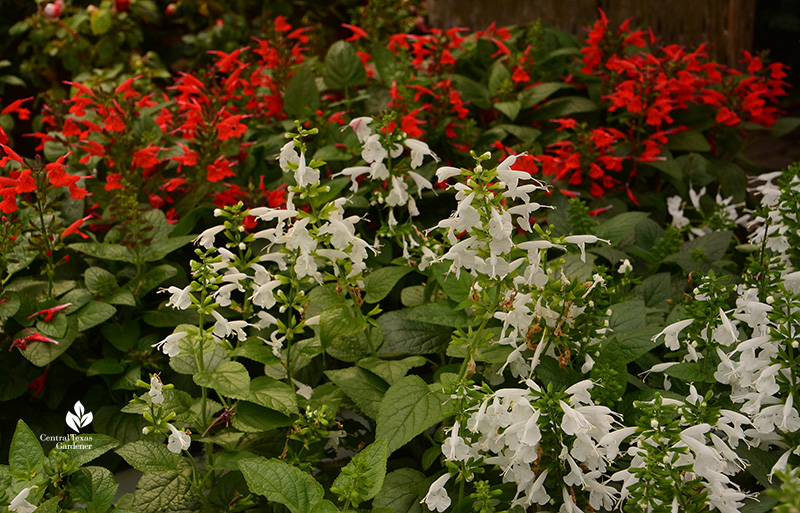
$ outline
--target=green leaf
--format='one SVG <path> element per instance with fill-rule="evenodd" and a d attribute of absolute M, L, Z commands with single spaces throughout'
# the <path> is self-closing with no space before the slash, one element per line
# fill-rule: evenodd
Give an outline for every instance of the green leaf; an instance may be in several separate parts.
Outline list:
<path fill-rule="evenodd" d="M 196 362 L 195 355 L 199 353 L 199 347 L 200 341 L 199 337 L 188 335 L 179 341 L 180 354 L 170 358 L 170 365 L 177 373 L 192 375 L 198 373 L 199 369 Z M 226 350 L 214 341 L 212 337 L 206 337 L 203 346 L 203 353 L 204 367 L 207 372 L 216 369 L 223 361 L 227 361 Z M 186 329 L 181 330 L 182 326 L 179 325 L 176 331 L 186 331 Z"/>
<path fill-rule="evenodd" d="M 450 265 L 446 263 L 438 263 L 431 266 L 431 273 L 447 296 L 457 303 L 461 303 L 469 298 L 472 291 L 472 287 L 475 282 L 475 277 L 467 273 L 462 273 L 457 278 L 455 274 L 449 272 Z"/>
<path fill-rule="evenodd" d="M 671 274 L 667 273 L 659 273 L 646 278 L 638 289 L 641 293 L 645 302 L 646 307 L 650 308 L 669 309 L 667 302 L 672 296 Z"/>
<path fill-rule="evenodd" d="M 93 362 L 89 367 L 86 372 L 87 377 L 99 375 L 114 375 L 124 373 L 125 367 L 116 358 L 110 357 Z"/>
<path fill-rule="evenodd" d="M 181 456 L 168 450 L 167 445 L 163 443 L 141 440 L 124 445 L 115 451 L 118 454 L 130 465 L 134 468 L 142 472 L 167 472 L 176 471 L 181 460 Z"/>
<path fill-rule="evenodd" d="M 85 331 L 104 322 L 112 317 L 118 311 L 115 307 L 104 302 L 98 301 L 91 301 L 76 312 L 77 323 L 78 331 Z"/>
<path fill-rule="evenodd" d="M 354 315 L 348 306 L 343 304 L 337 304 L 323 311 L 320 317 L 320 339 L 324 348 L 338 339 L 338 338 L 355 335 L 363 331 L 367 326 L 364 320 Z"/>
<path fill-rule="evenodd" d="M 285 505 L 293 513 L 309 513 L 314 505 L 323 499 L 324 491 L 322 486 L 312 476 L 289 464 L 275 459 L 255 458 L 239 460 L 239 467 L 245 478 L 251 492 L 265 497 L 270 501 Z"/>
<path fill-rule="evenodd" d="M 708 141 L 700 131 L 696 130 L 686 130 L 674 134 L 670 136 L 666 148 L 673 150 L 696 152 L 706 152 L 711 151 L 711 147 Z"/>
<path fill-rule="evenodd" d="M 383 267 L 371 273 L 364 280 L 364 290 L 366 293 L 364 301 L 371 304 L 379 302 L 388 295 L 400 279 L 413 270 L 410 266 L 397 267 L 391 266 L 389 267 Z"/>
<path fill-rule="evenodd" d="M 648 218 L 649 214 L 644 212 L 627 212 L 616 216 L 601 224 L 595 228 L 595 233 L 599 238 L 608 239 L 612 245 L 618 245 L 624 238 L 633 233 L 638 224 Z"/>
<path fill-rule="evenodd" d="M 223 362 L 214 370 L 199 371 L 193 375 L 194 382 L 198 385 L 212 388 L 221 394 L 228 397 L 243 399 L 250 399 L 250 378 L 246 368 L 241 363 L 228 360 Z"/>
<path fill-rule="evenodd" d="M 480 109 L 491 109 L 490 95 L 488 90 L 485 86 L 462 75 L 452 75 L 452 82 L 454 87 L 460 91 L 463 101 L 472 103 L 476 107 Z"/>
<path fill-rule="evenodd" d="M 341 511 L 330 501 L 325 499 L 316 503 L 311 509 L 311 513 L 338 513 Z"/>
<path fill-rule="evenodd" d="M 477 324 L 479 319 L 469 317 L 463 310 L 455 310 L 456 305 L 447 301 L 439 301 L 441 302 L 429 303 L 403 310 L 406 319 L 413 322 L 433 324 L 455 328 L 465 327 L 471 325 Z"/>
<path fill-rule="evenodd" d="M 595 111 L 599 108 L 596 103 L 587 98 L 579 96 L 568 96 L 547 101 L 535 110 L 532 117 L 533 120 L 545 120 L 571 116 L 576 114 Z"/>
<path fill-rule="evenodd" d="M 289 426 L 294 423 L 295 417 L 291 417 L 269 408 L 247 401 L 238 401 L 236 409 L 236 413 L 232 418 L 232 423 L 233 427 L 241 431 L 249 433 L 261 433 L 275 429 Z"/>
<path fill-rule="evenodd" d="M 48 323 L 43 320 L 38 320 L 36 323 L 36 330 L 40 333 L 48 337 L 56 339 L 62 338 L 66 335 L 68 328 L 68 318 L 64 313 L 60 312 L 55 315 Z"/>
<path fill-rule="evenodd" d="M 79 448 L 74 448 L 69 444 L 65 445 L 63 449 L 54 449 L 54 451 L 59 451 L 69 455 L 70 459 L 78 466 L 82 466 L 120 445 L 120 442 L 114 438 L 106 435 L 94 433 L 88 434 L 81 434 L 81 438 L 88 437 L 92 438 L 90 444 L 82 443 L 78 445 L 91 445 L 91 449 Z"/>
<path fill-rule="evenodd" d="M 199 321 L 199 317 L 197 313 L 193 311 L 183 311 L 166 308 L 160 308 L 159 310 L 146 312 L 143 317 L 144 322 L 149 325 L 155 327 L 174 327 L 183 324 L 192 324 L 196 325 Z"/>
<path fill-rule="evenodd" d="M 22 352 L 23 356 L 33 364 L 39 367 L 47 366 L 62 354 L 70 347 L 77 336 L 78 332 L 78 323 L 74 317 L 68 317 L 68 328 L 66 333 L 63 337 L 55 338 L 60 343 L 40 342 L 38 341 L 30 342 L 26 350 Z"/>
<path fill-rule="evenodd" d="M 646 310 L 644 302 L 640 297 L 617 304 L 611 307 L 612 313 L 609 319 L 609 326 L 614 334 L 620 334 L 632 331 L 645 325 L 646 319 Z"/>
<path fill-rule="evenodd" d="M 509 120 L 513 122 L 517 117 L 521 109 L 521 105 L 519 101 L 507 101 L 505 102 L 499 102 L 493 105 L 495 108 L 509 118 Z"/>
<path fill-rule="evenodd" d="M 502 62 L 498 60 L 491 67 L 489 71 L 488 84 L 488 91 L 493 95 L 502 87 L 504 83 L 510 83 L 511 79 L 511 74 L 507 67 Z"/>
<path fill-rule="evenodd" d="M 387 449 L 388 445 L 386 439 L 378 439 L 359 453 L 343 468 L 331 487 L 340 489 L 357 491 L 360 501 L 352 500 L 353 504 L 357 507 L 360 503 L 372 499 L 380 492 L 385 479 L 388 454 Z M 358 474 L 357 470 L 365 467 L 365 472 Z"/>
<path fill-rule="evenodd" d="M 380 377 L 391 385 L 402 379 L 411 368 L 418 367 L 424 365 L 428 361 L 420 356 L 412 356 L 401 360 L 382 360 L 376 357 L 370 357 L 358 361 L 357 366 L 368 370 Z"/>
<path fill-rule="evenodd" d="M 113 504 L 118 489 L 118 485 L 115 480 L 113 474 L 106 468 L 93 466 L 81 468 L 73 478 L 70 484 L 70 489 L 72 493 L 72 498 L 77 502 L 86 505 L 86 511 L 89 513 L 106 513 Z"/>
<path fill-rule="evenodd" d="M 121 409 L 113 406 L 105 406 L 96 411 L 94 416 L 93 425 L 97 431 L 106 434 L 123 443 L 134 441 L 140 438 L 142 434 L 141 432 L 146 422 L 142 417 L 133 415 L 121 414 Z"/>
<path fill-rule="evenodd" d="M 184 468 L 179 472 L 145 472 L 138 483 L 134 494 L 133 509 L 140 513 L 157 513 L 176 510 L 192 496 L 191 469 Z"/>
<path fill-rule="evenodd" d="M 770 137 L 777 138 L 784 137 L 800 127 L 800 117 L 781 117 L 770 127 Z"/>
<path fill-rule="evenodd" d="M 705 364 L 705 362 L 698 361 L 696 362 L 685 362 L 679 363 L 668 368 L 664 371 L 666 375 L 679 379 L 686 382 L 695 382 L 716 383 L 716 378 L 713 376 L 717 366 Z"/>
<path fill-rule="evenodd" d="M 0 319 L 11 317 L 16 314 L 21 304 L 21 301 L 18 294 L 14 292 L 7 292 L 0 297 Z"/>
<path fill-rule="evenodd" d="M 120 288 L 104 298 L 104 301 L 108 303 L 113 305 L 136 306 L 136 300 L 133 294 L 130 290 L 124 288 Z"/>
<path fill-rule="evenodd" d="M 373 45 L 371 54 L 373 63 L 375 64 L 376 71 L 381 80 L 382 81 L 389 85 L 397 70 L 397 57 L 382 44 L 378 41 L 375 41 Z"/>
<path fill-rule="evenodd" d="M 426 477 L 423 473 L 413 468 L 406 467 L 389 473 L 386 475 L 382 489 L 373 500 L 373 508 L 391 508 L 397 513 L 422 513 L 423 509 L 420 504 L 420 498 L 427 492 Z"/>
<path fill-rule="evenodd" d="M 132 319 L 128 318 L 119 323 L 105 323 L 101 329 L 101 334 L 118 350 L 125 353 L 132 349 L 136 344 L 139 339 L 140 329 L 138 323 Z"/>
<path fill-rule="evenodd" d="M 389 386 L 384 380 L 367 370 L 357 367 L 352 367 L 339 370 L 325 370 L 325 375 L 347 395 L 365 415 L 373 419 L 377 417 L 381 401 Z"/>
<path fill-rule="evenodd" d="M 98 267 L 90 267 L 85 272 L 85 281 L 86 287 L 94 296 L 104 296 L 119 288 L 116 278 L 113 274 L 102 268 Z"/>
<path fill-rule="evenodd" d="M 260 405 L 277 411 L 285 415 L 290 416 L 298 413 L 298 409 L 295 390 L 286 383 L 276 380 L 267 376 L 260 376 L 250 381 L 250 392 L 248 400 Z"/>
<path fill-rule="evenodd" d="M 387 313 L 378 318 L 384 335 L 383 343 L 378 351 L 378 355 L 384 357 L 398 357 L 402 356 L 439 353 L 447 347 L 451 337 L 452 329 L 442 326 L 426 323 L 406 320 L 404 309 Z"/>
<path fill-rule="evenodd" d="M 284 95 L 284 111 L 292 117 L 297 118 L 303 118 L 317 110 L 320 103 L 319 92 L 311 69 L 306 62 L 296 68 L 292 77 L 287 85 Z"/>
<path fill-rule="evenodd" d="M 565 88 L 574 88 L 571 85 L 558 82 L 551 82 L 538 84 L 525 90 L 520 93 L 517 98 L 523 109 L 527 109 L 536 105 L 558 91 Z"/>
<path fill-rule="evenodd" d="M 20 473 L 26 475 L 30 478 L 42 468 L 45 456 L 42 447 L 33 432 L 21 418 L 17 424 L 16 429 L 12 438 L 9 450 L 9 466 L 11 471 Z"/>
<path fill-rule="evenodd" d="M 652 337 L 660 331 L 660 326 L 647 325 L 619 334 L 608 339 L 603 345 L 600 359 L 620 361 L 625 364 L 632 362 L 659 345 L 658 343 L 652 341 Z"/>
<path fill-rule="evenodd" d="M 367 77 L 366 71 L 354 48 L 349 42 L 343 41 L 338 41 L 332 45 L 327 54 L 325 60 L 325 64 L 323 77 L 327 86 L 332 89 L 346 89 L 366 83 Z"/>
<path fill-rule="evenodd" d="M 105 260 L 122 261 L 131 263 L 135 262 L 135 256 L 131 248 L 127 246 L 114 244 L 91 242 L 69 244 L 69 248 L 92 257 L 99 258 Z"/>
<path fill-rule="evenodd" d="M 142 253 L 146 261 L 150 262 L 160 260 L 170 253 L 185 246 L 194 240 L 196 236 L 190 235 L 180 236 L 158 240 L 154 240 L 151 245 L 146 247 Z"/>
<path fill-rule="evenodd" d="M 97 36 L 105 34 L 111 29 L 113 22 L 113 18 L 110 10 L 105 8 L 99 8 L 91 13 L 90 22 L 92 33 Z"/>
<path fill-rule="evenodd" d="M 161 284 L 168 279 L 175 276 L 178 272 L 177 268 L 169 264 L 163 264 L 151 269 L 135 282 L 131 281 L 127 286 L 138 296 L 143 296 Z"/>
<path fill-rule="evenodd" d="M 266 365 L 279 364 L 280 362 L 279 358 L 274 355 L 271 347 L 266 345 L 261 341 L 257 339 L 248 339 L 230 352 L 230 357 L 243 357 Z"/>
<path fill-rule="evenodd" d="M 376 420 L 376 438 L 386 438 L 390 454 L 407 443 L 425 430 L 443 419 L 443 410 L 442 405 L 446 399 L 444 395 L 432 392 L 428 386 L 419 376 L 407 376 L 390 387 L 381 403 Z"/>

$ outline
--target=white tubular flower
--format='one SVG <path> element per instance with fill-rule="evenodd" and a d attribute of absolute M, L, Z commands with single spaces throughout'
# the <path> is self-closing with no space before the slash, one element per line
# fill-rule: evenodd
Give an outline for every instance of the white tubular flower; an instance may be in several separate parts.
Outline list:
<path fill-rule="evenodd" d="M 627 273 L 632 271 L 633 267 L 631 263 L 628 259 L 624 259 L 617 271 L 619 275 L 620 274 L 627 274 Z"/>
<path fill-rule="evenodd" d="M 451 505 L 451 500 L 444 487 L 450 477 L 449 473 L 442 476 L 432 483 L 426 496 L 421 502 L 425 504 L 430 511 L 436 511 L 440 513 L 444 512 Z"/>
<path fill-rule="evenodd" d="M 389 178 L 390 174 L 387 167 L 383 162 L 373 162 L 370 166 L 370 178 L 377 180 L 385 180 Z"/>
<path fill-rule="evenodd" d="M 339 172 L 332 175 L 332 178 L 339 176 L 348 176 L 351 180 L 351 186 L 350 190 L 353 192 L 357 192 L 359 187 L 357 180 L 358 177 L 371 172 L 372 168 L 367 166 L 356 166 L 346 168 Z"/>
<path fill-rule="evenodd" d="M 355 132 L 357 136 L 359 141 L 363 144 L 372 132 L 368 125 L 372 122 L 372 117 L 359 117 L 352 120 L 349 125 Z"/>
<path fill-rule="evenodd" d="M 279 336 L 279 334 L 276 330 L 271 333 L 269 341 L 262 339 L 266 344 L 272 348 L 273 356 L 280 357 L 282 347 L 284 342 L 286 338 L 285 336 Z"/>
<path fill-rule="evenodd" d="M 603 242 L 607 244 L 611 244 L 609 240 L 601 239 L 593 235 L 573 235 L 565 237 L 565 242 L 577 245 L 581 252 L 581 258 L 582 262 L 586 262 L 585 244 L 590 243 Z"/>
<path fill-rule="evenodd" d="M 679 196 L 673 196 L 667 199 L 667 206 L 668 212 L 672 217 L 672 225 L 678 228 L 682 228 L 690 224 L 690 220 L 685 217 L 682 207 L 682 198 Z"/>
<path fill-rule="evenodd" d="M 453 426 L 449 437 L 444 440 L 442 450 L 447 460 L 451 460 L 466 461 L 471 455 L 470 447 L 466 443 L 459 435 L 459 423 L 457 420 Z"/>
<path fill-rule="evenodd" d="M 277 303 L 273 293 L 274 289 L 281 285 L 280 280 L 271 280 L 262 284 L 256 288 L 254 294 L 250 297 L 254 304 L 263 308 L 268 309 L 272 308 Z"/>
<path fill-rule="evenodd" d="M 424 177 L 413 171 L 408 172 L 409 175 L 415 183 L 417 187 L 419 197 L 421 198 L 423 189 L 432 189 L 432 183 Z"/>
<path fill-rule="evenodd" d="M 687 319 L 685 320 L 679 321 L 668 326 L 652 338 L 653 341 L 657 341 L 660 336 L 664 335 L 664 343 L 666 347 L 673 351 L 679 350 L 680 344 L 678 338 L 681 331 L 688 326 L 693 323 L 694 319 Z"/>
<path fill-rule="evenodd" d="M 386 204 L 393 207 L 406 204 L 409 200 L 408 185 L 400 178 L 393 176 L 391 179 L 392 188 L 389 194 L 386 198 Z"/>
<path fill-rule="evenodd" d="M 192 304 L 191 299 L 191 285 L 188 285 L 182 289 L 171 285 L 168 289 L 161 289 L 161 292 L 167 292 L 172 294 L 167 304 L 173 308 L 177 308 L 181 310 L 185 310 Z"/>
<path fill-rule="evenodd" d="M 461 169 L 450 166 L 443 166 L 436 171 L 437 180 L 440 182 L 443 182 L 452 177 L 460 175 L 462 171 Z"/>
<path fill-rule="evenodd" d="M 202 232 L 198 237 L 194 239 L 194 243 L 203 247 L 206 249 L 213 247 L 215 236 L 219 233 L 224 230 L 224 225 L 220 225 L 218 226 L 212 227 Z"/>
<path fill-rule="evenodd" d="M 293 209 L 281 209 L 266 207 L 257 207 L 249 210 L 250 215 L 256 217 L 265 222 L 269 222 L 276 219 L 279 221 L 283 221 L 295 217 L 298 213 L 298 211 Z"/>
<path fill-rule="evenodd" d="M 27 501 L 27 498 L 33 489 L 37 488 L 37 486 L 32 486 L 23 489 L 11 500 L 8 506 L 9 511 L 13 511 L 17 513 L 33 513 L 38 507 Z"/>
<path fill-rule="evenodd" d="M 365 140 L 361 154 L 362 158 L 368 163 L 382 162 L 388 155 L 387 150 L 382 146 L 379 134 L 372 134 Z"/>
<path fill-rule="evenodd" d="M 561 425 L 562 430 L 569 435 L 574 435 L 580 432 L 588 432 L 592 427 L 592 425 L 582 413 L 573 408 L 563 401 L 559 401 L 561 408 L 564 413 Z"/>
<path fill-rule="evenodd" d="M 424 156 L 429 155 L 438 162 L 439 158 L 432 152 L 427 144 L 416 139 L 409 138 L 404 141 L 405 146 L 411 151 L 411 157 L 410 168 L 415 169 L 421 166 Z"/>
<path fill-rule="evenodd" d="M 161 341 L 151 346 L 160 349 L 165 354 L 170 357 L 173 357 L 180 354 L 179 343 L 180 340 L 187 336 L 188 333 L 184 331 L 179 331 L 168 336 Z"/>
<path fill-rule="evenodd" d="M 298 279 L 302 279 L 304 277 L 309 276 L 313 277 L 316 273 L 318 268 L 315 259 L 308 253 L 302 253 L 298 257 L 295 263 L 294 269 L 297 275 Z"/>
<path fill-rule="evenodd" d="M 296 164 L 300 163 L 300 157 L 295 150 L 294 140 L 289 140 L 281 149 L 280 153 L 278 157 L 279 163 L 280 168 L 285 172 L 291 171 L 288 165 L 288 162 L 292 162 Z"/>
<path fill-rule="evenodd" d="M 305 153 L 301 153 L 298 164 L 298 168 L 294 172 L 294 176 L 297 183 L 300 187 L 306 187 L 318 183 L 320 179 L 320 171 L 306 165 Z"/>
<path fill-rule="evenodd" d="M 163 404 L 164 398 L 162 391 L 162 383 L 158 376 L 154 375 L 155 376 L 151 376 L 150 383 L 150 389 L 148 394 L 152 399 L 153 404 Z"/>
<path fill-rule="evenodd" d="M 315 250 L 317 246 L 317 241 L 311 236 L 306 227 L 310 223 L 310 218 L 306 217 L 297 221 L 280 240 L 288 250 L 300 249 L 301 253 L 308 253 Z"/>
<path fill-rule="evenodd" d="M 262 310 L 257 313 L 259 320 L 254 326 L 259 329 L 263 329 L 272 325 L 277 325 L 277 319 L 272 315 Z"/>
<path fill-rule="evenodd" d="M 168 451 L 178 454 L 183 450 L 188 450 L 191 443 L 191 437 L 186 433 L 175 428 L 172 424 L 167 424 L 172 433 L 168 439 Z"/>

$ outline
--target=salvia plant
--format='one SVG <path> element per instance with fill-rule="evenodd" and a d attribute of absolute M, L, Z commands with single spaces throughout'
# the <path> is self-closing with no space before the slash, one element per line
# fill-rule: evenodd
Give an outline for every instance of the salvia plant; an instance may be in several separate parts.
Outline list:
<path fill-rule="evenodd" d="M 0 363 L 1 436 L 0 508 L 17 513 L 75 511 L 158 513 L 168 511 L 413 512 L 717 512 L 796 511 L 798 502 L 800 306 L 800 166 L 763 174 L 742 155 L 742 129 L 790 131 L 795 121 L 780 117 L 776 102 L 784 93 L 783 66 L 746 53 L 742 73 L 710 61 L 703 50 L 661 45 L 651 34 L 625 24 L 614 30 L 602 14 L 583 46 L 539 24 L 466 33 L 460 29 L 374 38 L 356 24 L 320 58 L 311 54 L 312 31 L 277 15 L 248 46 L 211 51 L 209 66 L 169 75 L 92 73 L 68 82 L 59 101 L 15 100 L 0 113 L 0 324 L 7 349 Z M 124 13 L 119 0 L 87 15 L 94 36 L 132 27 L 125 15 L 111 23 L 99 12 Z M 34 116 L 35 157 L 17 151 L 13 119 L 29 121 Z M 134 492 L 121 493 L 114 472 L 130 467 L 139 472 Z M 47 5 L 29 24 L 55 23 L 63 15 Z"/>

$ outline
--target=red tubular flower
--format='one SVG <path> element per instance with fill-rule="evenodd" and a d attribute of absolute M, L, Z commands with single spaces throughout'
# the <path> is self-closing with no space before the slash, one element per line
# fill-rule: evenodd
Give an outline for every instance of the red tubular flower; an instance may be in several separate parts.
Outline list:
<path fill-rule="evenodd" d="M 26 331 L 32 334 L 21 338 L 15 339 L 10 346 L 9 351 L 16 347 L 23 351 L 27 349 L 27 344 L 34 341 L 51 343 L 58 344 L 58 341 L 45 336 L 34 332 L 26 328 Z"/>
<path fill-rule="evenodd" d="M 209 182 L 217 182 L 225 179 L 236 175 L 231 169 L 231 162 L 224 159 L 224 156 L 220 156 L 211 164 L 207 165 L 207 178 Z"/>
<path fill-rule="evenodd" d="M 33 396 L 32 399 L 39 395 L 43 391 L 48 375 L 50 366 L 47 366 L 44 371 L 43 374 L 29 383 L 29 390 L 33 392 Z"/>
<path fill-rule="evenodd" d="M 109 191 L 117 189 L 124 189 L 124 185 L 119 181 L 122 179 L 122 175 L 119 173 L 112 173 L 107 176 L 107 181 L 105 187 L 104 187 L 106 191 Z"/>
<path fill-rule="evenodd" d="M 55 187 L 68 187 L 70 193 L 70 197 L 74 199 L 83 199 L 89 192 L 85 189 L 77 186 L 77 182 L 81 179 L 86 177 L 68 174 L 65 170 L 64 159 L 73 152 L 69 152 L 61 157 L 55 162 L 46 164 L 45 168 L 49 182 Z"/>
<path fill-rule="evenodd" d="M 241 123 L 241 119 L 248 117 L 244 115 L 232 115 L 226 112 L 224 108 L 217 115 L 225 117 L 215 125 L 218 133 L 218 138 L 220 141 L 224 141 L 234 137 L 240 137 L 247 131 L 247 126 Z"/>
<path fill-rule="evenodd" d="M 351 42 L 364 38 L 368 38 L 368 34 L 362 29 L 354 25 L 347 24 L 343 23 L 342 27 L 349 29 L 353 34 L 345 40 Z"/>
<path fill-rule="evenodd" d="M 61 240 L 68 236 L 74 234 L 81 236 L 84 239 L 89 239 L 88 235 L 85 234 L 79 231 L 79 229 L 85 221 L 93 217 L 90 215 L 78 220 L 74 222 L 63 231 L 61 235 Z"/>
<path fill-rule="evenodd" d="M 149 170 L 162 162 L 156 155 L 162 148 L 156 146 L 151 142 L 147 147 L 134 151 L 131 167 L 139 167 L 145 170 Z"/>
<path fill-rule="evenodd" d="M 0 113 L 0 115 L 8 114 L 13 113 L 17 113 L 20 120 L 28 120 L 30 116 L 30 110 L 21 107 L 22 103 L 33 99 L 33 97 L 29 97 L 23 99 L 17 100 L 12 103 L 4 108 Z"/>
<path fill-rule="evenodd" d="M 274 21 L 274 28 L 276 32 L 287 32 L 292 29 L 292 25 L 287 22 L 284 16 L 277 16 Z"/>
<path fill-rule="evenodd" d="M 186 146 L 180 143 L 177 144 L 184 150 L 184 154 L 180 156 L 171 157 L 171 160 L 178 162 L 178 167 L 177 172 L 181 174 L 182 166 L 193 166 L 197 165 L 198 154 L 192 151 Z"/>
<path fill-rule="evenodd" d="M 142 95 L 132 88 L 133 83 L 138 79 L 142 77 L 142 75 L 138 75 L 138 76 L 130 78 L 126 80 L 115 89 L 115 94 L 123 93 L 123 100 L 126 100 L 130 98 L 138 98 Z"/>
<path fill-rule="evenodd" d="M 71 303 L 64 304 L 41 310 L 32 314 L 27 317 L 27 320 L 30 320 L 39 315 L 43 314 L 45 315 L 44 322 L 49 322 L 57 312 L 67 308 L 73 304 Z"/>
<path fill-rule="evenodd" d="M 526 72 L 522 66 L 516 66 L 513 73 L 511 77 L 515 84 L 524 83 L 528 83 L 531 79 L 527 72 Z"/>

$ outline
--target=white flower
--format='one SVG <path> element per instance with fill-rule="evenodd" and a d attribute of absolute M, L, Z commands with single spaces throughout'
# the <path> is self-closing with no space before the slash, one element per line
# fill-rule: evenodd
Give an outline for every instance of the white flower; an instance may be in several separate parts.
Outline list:
<path fill-rule="evenodd" d="M 684 213 L 682 207 L 682 198 L 679 196 L 673 196 L 667 199 L 667 206 L 668 212 L 672 217 L 672 225 L 678 228 L 682 228 L 690 224 L 689 219 L 684 216 Z"/>
<path fill-rule="evenodd" d="M 32 486 L 23 489 L 12 499 L 8 506 L 9 511 L 13 511 L 17 513 L 32 513 L 38 508 L 26 500 L 29 495 L 29 492 L 38 486 Z"/>
<path fill-rule="evenodd" d="M 440 168 L 436 171 L 436 175 L 439 182 L 443 182 L 452 177 L 457 176 L 461 174 L 461 169 L 449 166 L 445 166 Z"/>
<path fill-rule="evenodd" d="M 320 179 L 320 171 L 306 165 L 305 154 L 301 152 L 297 169 L 294 170 L 294 176 L 298 186 L 303 187 L 318 183 Z"/>
<path fill-rule="evenodd" d="M 289 172 L 290 170 L 287 162 L 292 162 L 298 164 L 300 160 L 300 157 L 297 153 L 294 148 L 294 140 L 289 140 L 281 149 L 280 153 L 278 157 L 279 163 L 280 168 L 285 172 Z"/>
<path fill-rule="evenodd" d="M 369 125 L 373 119 L 370 117 L 359 117 L 352 120 L 349 125 L 355 132 L 360 142 L 363 144 L 364 142 L 371 133 L 371 128 L 370 130 Z"/>
<path fill-rule="evenodd" d="M 168 442 L 168 450 L 177 454 L 184 450 L 188 450 L 191 443 L 191 437 L 186 433 L 175 428 L 172 424 L 167 424 L 172 433 L 169 437 Z"/>
<path fill-rule="evenodd" d="M 158 376 L 152 375 L 150 381 L 150 389 L 148 394 L 152 399 L 153 404 L 163 404 L 164 398 L 162 391 L 162 383 Z"/>
<path fill-rule="evenodd" d="M 351 180 L 351 192 L 357 192 L 359 187 L 357 180 L 358 177 L 367 173 L 371 172 L 372 168 L 367 166 L 357 166 L 346 168 L 339 172 L 332 175 L 331 178 L 336 177 L 341 175 L 349 177 Z"/>
<path fill-rule="evenodd" d="M 183 331 L 173 333 L 158 343 L 152 345 L 152 347 L 156 347 L 169 357 L 173 357 L 180 354 L 179 343 L 180 340 L 187 336 L 187 332 Z"/>
<path fill-rule="evenodd" d="M 444 512 L 451 504 L 451 500 L 444 487 L 450 477 L 449 473 L 438 478 L 431 486 L 425 498 L 420 502 L 427 505 L 428 509 L 432 511 Z"/>
<path fill-rule="evenodd" d="M 413 179 L 417 187 L 419 196 L 420 198 L 422 195 L 422 191 L 425 189 L 432 189 L 432 185 L 430 181 L 425 178 L 417 173 L 412 171 L 408 171 L 409 177 Z"/>
<path fill-rule="evenodd" d="M 188 285 L 182 289 L 171 285 L 168 289 L 162 289 L 161 292 L 167 292 L 172 294 L 167 304 L 173 308 L 177 308 L 181 310 L 187 309 L 192 303 L 191 289 L 191 285 Z"/>
<path fill-rule="evenodd" d="M 301 255 L 297 257 L 294 268 L 298 279 L 301 279 L 306 276 L 314 276 L 317 271 L 317 264 L 313 256 L 307 253 L 301 253 Z"/>
<path fill-rule="evenodd" d="M 219 233 L 224 230 L 224 225 L 221 225 L 209 228 L 202 232 L 193 242 L 207 249 L 213 247 L 215 236 Z"/>
<path fill-rule="evenodd" d="M 405 146 L 411 150 L 411 158 L 410 167 L 414 169 L 418 168 L 422 163 L 424 156 L 429 155 L 437 161 L 440 159 L 432 152 L 427 144 L 416 139 L 409 138 L 404 141 Z"/>
<path fill-rule="evenodd" d="M 618 269 L 617 272 L 624 275 L 633 270 L 633 267 L 631 263 L 628 259 L 624 259 L 622 263 Z"/>
<path fill-rule="evenodd" d="M 652 338 L 653 341 L 657 341 L 660 336 L 664 335 L 664 343 L 666 347 L 673 351 L 678 350 L 680 346 L 678 336 L 683 329 L 693 323 L 694 319 L 686 319 L 672 324 L 666 327 Z"/>
<path fill-rule="evenodd" d="M 271 280 L 258 286 L 251 298 L 254 304 L 266 309 L 272 308 L 276 302 L 273 291 L 277 287 L 281 285 L 280 280 Z"/>
<path fill-rule="evenodd" d="M 379 134 L 373 134 L 366 139 L 364 143 L 361 155 L 364 160 L 369 163 L 382 162 L 388 155 L 388 153 L 381 143 Z"/>
<path fill-rule="evenodd" d="M 212 310 L 212 314 L 216 320 L 213 333 L 220 338 L 226 337 L 233 333 L 236 333 L 238 340 L 241 341 L 245 340 L 247 336 L 244 330 L 245 327 L 250 326 L 250 324 L 243 320 L 232 321 L 228 321 L 220 314 L 216 310 Z"/>
<path fill-rule="evenodd" d="M 586 262 L 585 244 L 590 243 L 603 242 L 610 245 L 610 241 L 603 239 L 601 239 L 593 235 L 573 235 L 565 237 L 565 242 L 577 245 L 581 252 L 581 258 L 582 262 Z"/>
<path fill-rule="evenodd" d="M 470 457 L 471 453 L 469 446 L 466 443 L 459 435 L 459 423 L 457 420 L 453 426 L 449 437 L 444 440 L 442 448 L 442 452 L 447 460 L 454 460 L 465 461 Z"/>

